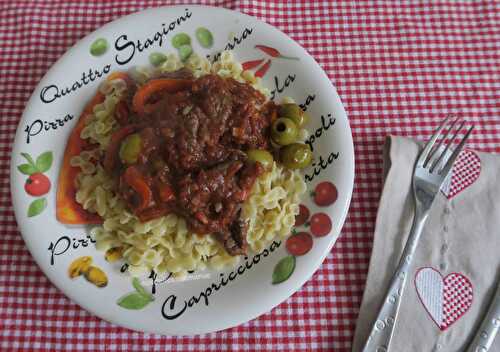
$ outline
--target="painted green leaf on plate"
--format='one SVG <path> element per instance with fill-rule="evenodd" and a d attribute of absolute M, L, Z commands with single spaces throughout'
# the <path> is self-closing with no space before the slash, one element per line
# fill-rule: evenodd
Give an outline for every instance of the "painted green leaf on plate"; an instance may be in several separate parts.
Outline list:
<path fill-rule="evenodd" d="M 31 157 L 28 153 L 20 153 L 28 162 L 29 163 L 34 166 L 35 164 L 34 160 Z"/>
<path fill-rule="evenodd" d="M 154 299 L 149 292 L 148 293 L 144 287 L 143 287 L 138 278 L 134 277 L 132 280 L 132 284 L 135 289 L 136 289 L 137 293 L 138 293 L 150 299 L 151 301 L 154 300 Z"/>
<path fill-rule="evenodd" d="M 286 281 L 292 274 L 295 268 L 296 260 L 294 256 L 289 255 L 281 259 L 277 264 L 274 269 L 272 276 L 272 283 L 277 284 Z"/>
<path fill-rule="evenodd" d="M 31 175 L 39 171 L 38 170 L 38 169 L 32 165 L 30 164 L 22 164 L 17 166 L 18 170 L 22 173 L 26 175 Z"/>
<path fill-rule="evenodd" d="M 38 171 L 43 173 L 44 172 L 50 169 L 53 159 L 53 155 L 51 151 L 47 151 L 38 156 L 36 160 L 36 167 Z"/>
<path fill-rule="evenodd" d="M 151 298 L 143 295 L 138 292 L 133 292 L 124 296 L 117 301 L 117 304 L 122 307 L 126 309 L 136 310 L 144 308 L 145 306 L 151 302 Z"/>
<path fill-rule="evenodd" d="M 32 217 L 37 215 L 39 214 L 46 208 L 47 204 L 46 198 L 40 198 L 35 200 L 30 204 L 30 205 L 28 209 L 28 217 Z"/>

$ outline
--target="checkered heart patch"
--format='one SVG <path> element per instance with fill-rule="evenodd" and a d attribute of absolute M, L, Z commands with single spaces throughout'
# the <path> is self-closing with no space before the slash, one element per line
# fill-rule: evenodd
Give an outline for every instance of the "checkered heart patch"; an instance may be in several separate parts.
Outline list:
<path fill-rule="evenodd" d="M 474 152 L 470 150 L 462 150 L 454 164 L 451 177 L 448 178 L 441 188 L 441 191 L 449 200 L 471 185 L 476 181 L 480 174 L 481 170 L 481 162 L 479 156 Z"/>
<path fill-rule="evenodd" d="M 443 277 L 440 272 L 432 268 L 426 267 L 418 270 L 415 279 L 415 284 L 418 296 L 421 302 L 429 315 L 439 328 L 444 331 L 466 313 L 472 304 L 473 298 L 473 288 L 469 279 L 460 273 L 452 273 Z"/>

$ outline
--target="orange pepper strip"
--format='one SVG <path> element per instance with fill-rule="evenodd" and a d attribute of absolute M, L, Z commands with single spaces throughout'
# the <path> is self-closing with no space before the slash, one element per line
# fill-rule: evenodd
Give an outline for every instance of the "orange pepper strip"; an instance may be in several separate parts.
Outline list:
<path fill-rule="evenodd" d="M 120 71 L 116 71 L 111 73 L 106 77 L 106 80 L 109 82 L 118 79 L 122 79 L 129 87 L 133 85 L 134 82 L 133 81 L 131 77 L 125 72 Z"/>
<path fill-rule="evenodd" d="M 81 138 L 80 135 L 87 122 L 92 116 L 94 106 L 103 102 L 105 97 L 102 93 L 98 92 L 84 109 L 76 125 L 71 133 L 66 146 L 62 165 L 59 175 L 56 199 L 56 217 L 61 223 L 70 224 L 97 224 L 102 223 L 102 219 L 96 214 L 88 212 L 75 200 L 76 191 L 75 180 L 80 171 L 78 167 L 71 166 L 70 162 L 72 157 L 78 155 L 89 143 Z M 129 79 L 127 74 L 122 72 L 116 72 L 110 74 L 107 79 L 110 80 L 120 78 L 126 81 Z"/>
<path fill-rule="evenodd" d="M 111 73 L 110 73 L 106 79 L 108 80 L 106 81 L 111 81 L 117 79 L 122 79 L 126 82 L 130 79 L 129 75 L 125 72 L 120 71 L 116 71 Z"/>
<path fill-rule="evenodd" d="M 184 90 L 190 87 L 193 81 L 182 79 L 176 79 L 160 78 L 158 79 L 154 79 L 149 81 L 139 88 L 135 94 L 132 102 L 133 110 L 139 114 L 143 114 L 149 112 L 147 104 L 148 100 L 158 92 L 164 92 L 173 93 Z"/>

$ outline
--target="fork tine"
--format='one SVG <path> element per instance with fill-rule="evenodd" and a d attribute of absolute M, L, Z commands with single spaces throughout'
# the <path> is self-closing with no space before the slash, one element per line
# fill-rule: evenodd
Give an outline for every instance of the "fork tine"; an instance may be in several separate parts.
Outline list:
<path fill-rule="evenodd" d="M 444 175 L 446 177 L 452 168 L 453 165 L 458 156 L 466 142 L 466 141 L 470 135 L 474 127 L 475 126 L 471 126 L 459 144 L 455 149 L 452 154 L 448 159 L 446 162 L 445 166 L 438 172 L 440 175 Z"/>
<path fill-rule="evenodd" d="M 453 143 L 456 138 L 463 127 L 465 123 L 465 119 L 460 125 L 449 142 L 447 144 L 445 148 L 437 160 L 434 161 L 429 171 L 432 173 L 440 163 L 446 155 L 446 154 L 450 147 Z M 448 133 L 445 137 L 446 138 L 448 137 Z M 451 130 L 450 128 L 450 131 L 447 132 L 450 132 Z"/>
<path fill-rule="evenodd" d="M 430 139 L 427 143 L 422 151 L 418 160 L 417 163 L 418 166 L 423 166 L 423 165 L 425 161 L 441 132 L 443 130 L 447 123 L 450 117 L 446 117 Z"/>
<path fill-rule="evenodd" d="M 453 129 L 455 128 L 456 124 L 459 120 L 459 118 L 458 118 L 453 121 L 451 125 L 446 132 L 445 136 L 441 138 L 437 146 L 433 148 L 429 155 L 426 159 L 423 166 L 426 167 L 431 161 L 438 150 L 440 149 L 444 142 L 448 137 Z"/>

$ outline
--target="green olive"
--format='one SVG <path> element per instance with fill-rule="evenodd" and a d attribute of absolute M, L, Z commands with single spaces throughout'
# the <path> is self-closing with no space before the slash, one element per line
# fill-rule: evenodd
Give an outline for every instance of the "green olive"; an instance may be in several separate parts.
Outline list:
<path fill-rule="evenodd" d="M 294 121 L 298 128 L 302 128 L 306 125 L 309 120 L 309 115 L 302 110 L 297 104 L 289 103 L 279 106 L 279 116 L 288 118 Z"/>
<path fill-rule="evenodd" d="M 294 143 L 285 147 L 280 150 L 280 155 L 281 161 L 286 168 L 293 169 L 301 169 L 306 167 L 311 164 L 312 158 L 312 153 L 309 146 L 305 144 L 298 143 Z"/>
<path fill-rule="evenodd" d="M 271 127 L 271 136 L 273 141 L 280 145 L 287 145 L 292 143 L 296 141 L 298 133 L 298 129 L 296 125 L 293 120 L 286 118 L 279 118 L 274 121 Z"/>
<path fill-rule="evenodd" d="M 302 127 L 308 123 L 311 119 L 310 114 L 306 112 L 303 112 L 303 123 Z"/>
<path fill-rule="evenodd" d="M 142 143 L 141 136 L 137 132 L 126 137 L 124 141 L 122 142 L 119 153 L 119 157 L 124 164 L 132 164 L 136 163 L 142 148 Z"/>
<path fill-rule="evenodd" d="M 248 160 L 252 162 L 258 162 L 266 169 L 271 169 L 274 161 L 272 155 L 269 151 L 261 149 L 252 149 L 247 151 Z"/>

